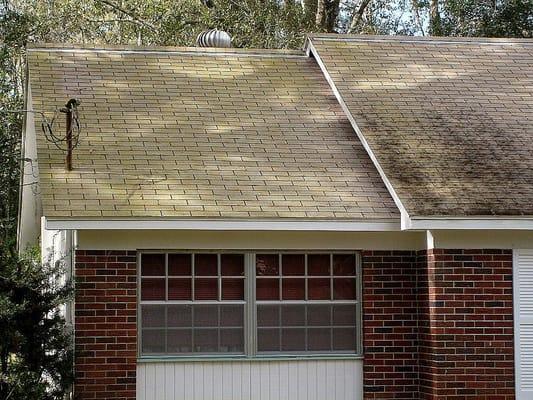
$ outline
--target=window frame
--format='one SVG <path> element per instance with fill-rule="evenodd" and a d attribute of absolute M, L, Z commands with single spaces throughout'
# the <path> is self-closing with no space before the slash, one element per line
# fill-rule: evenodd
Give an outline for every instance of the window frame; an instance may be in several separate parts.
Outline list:
<path fill-rule="evenodd" d="M 362 336 L 363 330 L 362 295 L 362 266 L 360 250 L 330 250 L 326 249 L 312 250 L 238 249 L 148 249 L 137 251 L 137 271 L 136 275 L 137 291 L 137 357 L 139 361 L 193 361 L 212 360 L 216 361 L 225 360 L 251 360 L 316 359 L 361 359 L 363 355 Z M 307 254 L 328 254 L 331 258 L 337 254 L 348 254 L 355 255 L 356 300 L 281 300 L 276 304 L 292 304 L 296 305 L 311 304 L 354 304 L 356 313 L 356 351 L 327 351 L 259 352 L 257 342 L 258 333 L 257 324 L 257 304 L 265 304 L 269 301 L 256 299 L 256 254 L 277 254 L 280 258 L 285 254 L 306 254 L 306 270 L 304 276 L 306 280 L 309 276 L 307 269 Z M 142 354 L 142 305 L 154 305 L 173 304 L 244 304 L 243 341 L 243 353 L 196 353 L 184 354 Z M 222 254 L 242 254 L 244 258 L 244 300 L 198 300 L 194 300 L 194 259 L 192 255 L 191 269 L 192 300 L 168 300 L 168 254 L 217 254 L 219 288 L 218 299 L 222 299 L 220 261 Z M 143 254 L 165 254 L 165 284 L 166 300 L 149 301 L 141 301 L 141 262 Z M 333 266 L 330 263 L 332 282 L 334 277 Z M 281 281 L 283 276 L 281 269 L 277 278 Z M 306 286 L 306 299 L 307 297 L 307 283 Z"/>

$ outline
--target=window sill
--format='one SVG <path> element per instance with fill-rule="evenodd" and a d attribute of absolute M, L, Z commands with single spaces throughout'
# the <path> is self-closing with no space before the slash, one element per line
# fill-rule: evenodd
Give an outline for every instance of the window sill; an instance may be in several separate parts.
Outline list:
<path fill-rule="evenodd" d="M 317 360 L 321 360 L 325 361 L 332 360 L 364 360 L 362 355 L 349 354 L 341 355 L 314 354 L 312 355 L 268 355 L 251 357 L 234 355 L 232 356 L 214 356 L 214 355 L 187 357 L 189 356 L 144 356 L 137 359 L 137 363 L 182 362 L 236 362 L 234 361 L 247 362 L 276 361 L 294 361 Z"/>

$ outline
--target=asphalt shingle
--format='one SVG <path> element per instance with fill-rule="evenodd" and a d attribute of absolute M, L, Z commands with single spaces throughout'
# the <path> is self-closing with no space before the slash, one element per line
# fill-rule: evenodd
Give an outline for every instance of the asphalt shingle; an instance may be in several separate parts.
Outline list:
<path fill-rule="evenodd" d="M 81 100 L 80 112 L 82 124 L 79 146 L 74 151 L 72 172 L 65 171 L 63 152 L 47 141 L 37 125 L 40 184 L 44 215 L 48 217 L 180 217 L 344 219 L 354 220 L 398 218 L 398 211 L 367 154 L 361 145 L 316 63 L 302 54 L 264 51 L 177 49 L 164 48 L 150 49 L 107 48 L 103 49 L 44 46 L 28 50 L 29 72 L 34 109 L 51 113 L 73 96 Z M 63 121 L 58 120 L 54 127 L 57 135 L 64 131 Z"/>
<path fill-rule="evenodd" d="M 314 35 L 311 41 L 340 95 L 355 120 L 368 144 L 410 216 L 533 215 L 533 40 L 428 38 Z"/>

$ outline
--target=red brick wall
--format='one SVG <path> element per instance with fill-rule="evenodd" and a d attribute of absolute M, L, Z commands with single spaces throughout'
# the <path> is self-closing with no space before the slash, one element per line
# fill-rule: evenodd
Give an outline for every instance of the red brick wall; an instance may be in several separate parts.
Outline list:
<path fill-rule="evenodd" d="M 75 299 L 75 345 L 76 355 L 75 364 L 76 378 L 74 390 L 76 399 L 94 399 L 120 400 L 135 399 L 136 369 L 136 345 L 137 341 L 136 320 L 136 252 L 128 251 L 101 251 L 77 250 L 75 261 L 76 290 Z"/>
<path fill-rule="evenodd" d="M 512 252 L 508 250 L 444 250 L 439 249 L 426 252 L 370 251 L 363 252 L 364 372 L 364 399 L 390 399 L 507 400 L 514 399 L 513 322 L 512 287 Z"/>
<path fill-rule="evenodd" d="M 508 250 L 449 250 L 435 249 L 427 252 L 427 269 L 420 269 L 419 287 L 423 289 L 420 294 L 420 385 L 421 399 L 443 399 L 510 400 L 514 398 L 513 331 L 512 276 L 512 252 Z"/>
<path fill-rule="evenodd" d="M 418 265 L 416 252 L 408 251 L 365 251 L 362 258 L 363 272 L 363 307 L 364 329 L 363 337 L 364 357 L 364 399 L 418 399 L 418 331 L 417 290 L 417 271 Z"/>

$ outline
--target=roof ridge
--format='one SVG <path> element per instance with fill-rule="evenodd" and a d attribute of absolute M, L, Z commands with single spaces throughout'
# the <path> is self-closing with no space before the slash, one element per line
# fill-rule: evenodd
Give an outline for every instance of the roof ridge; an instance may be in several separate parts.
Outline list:
<path fill-rule="evenodd" d="M 147 46 L 125 45 L 93 44 L 63 43 L 31 43 L 27 45 L 28 51 L 45 51 L 52 52 L 57 51 L 61 52 L 68 51 L 108 52 L 113 53 L 154 53 L 214 55 L 266 56 L 289 57 L 300 56 L 305 56 L 305 52 L 301 50 L 277 49 L 236 48 L 217 48 L 203 47 L 181 46 Z"/>
<path fill-rule="evenodd" d="M 523 38 L 500 38 L 478 37 L 447 37 L 441 36 L 437 37 L 423 36 L 389 35 L 362 35 L 346 34 L 324 33 L 308 34 L 308 39 L 313 40 L 369 42 L 383 42 L 422 43 L 443 44 L 480 44 L 503 45 L 533 45 L 533 39 Z"/>

